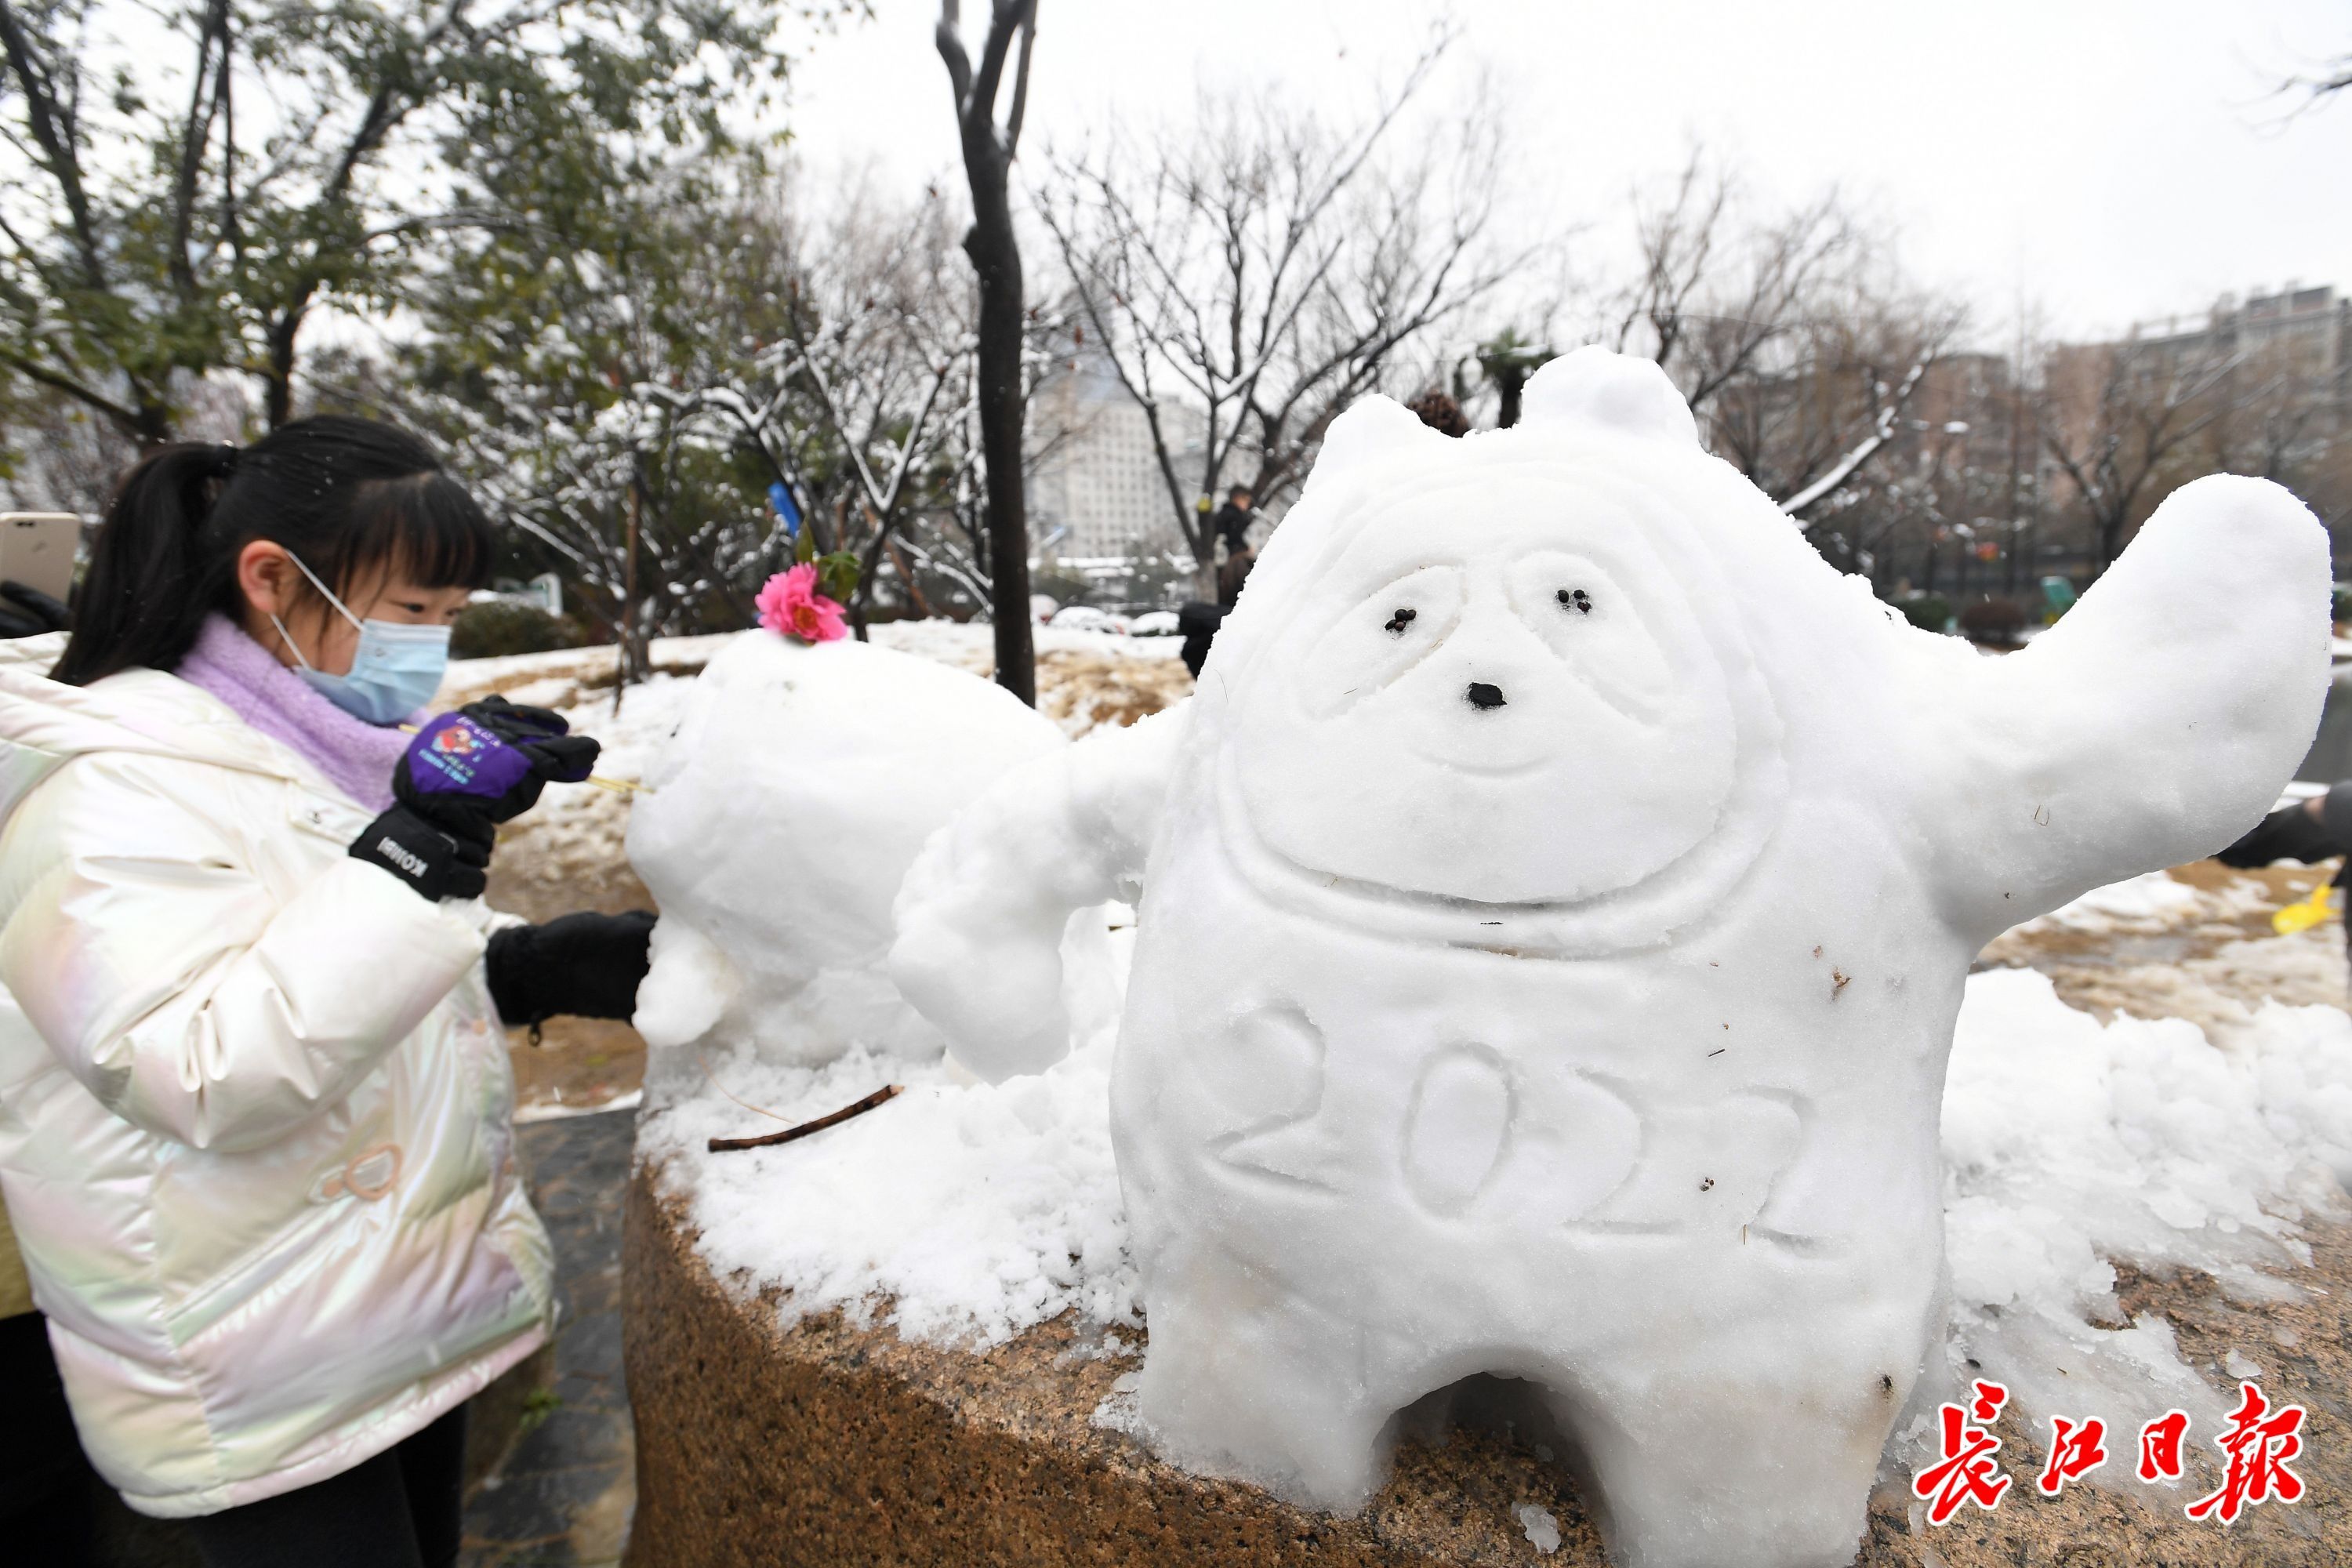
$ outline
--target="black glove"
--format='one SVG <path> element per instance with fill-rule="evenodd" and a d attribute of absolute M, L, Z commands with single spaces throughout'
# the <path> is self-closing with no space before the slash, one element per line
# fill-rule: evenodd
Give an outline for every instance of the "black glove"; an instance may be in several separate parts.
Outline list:
<path fill-rule="evenodd" d="M 0 582 L 0 638 L 12 639 L 67 629 L 71 619 L 68 605 L 42 591 L 11 580 Z"/>
<path fill-rule="evenodd" d="M 510 1026 L 535 1026 L 556 1015 L 626 1020 L 635 1012 L 637 988 L 648 970 L 648 943 L 656 916 L 648 910 L 614 915 L 591 912 L 570 914 L 542 925 L 506 928 L 491 934 L 485 961 L 488 987 L 499 1015 Z"/>
<path fill-rule="evenodd" d="M 398 805 L 372 822 L 351 845 L 349 855 L 391 871 L 428 900 L 478 898 L 484 893 L 493 831 L 486 827 L 479 837 L 458 837 Z"/>
<path fill-rule="evenodd" d="M 419 731 L 395 767 L 393 791 L 396 804 L 353 841 L 350 853 L 394 873 L 427 900 L 481 897 L 497 826 L 535 805 L 546 782 L 585 779 L 600 749 L 593 739 L 569 736 L 562 716 L 543 709 L 517 706 L 495 696 L 432 720 Z"/>
<path fill-rule="evenodd" d="M 594 739 L 568 735 L 565 720 L 546 709 L 514 705 L 495 695 L 434 719 L 420 731 L 394 773 L 394 800 L 425 820 L 459 838 L 488 842 L 496 825 L 510 820 L 537 803 L 545 783 L 583 781 L 592 770 L 600 749 Z"/>
<path fill-rule="evenodd" d="M 569 734 L 568 721 L 560 714 L 543 707 L 513 704 L 502 695 L 493 694 L 457 710 L 507 740 L 518 743 L 543 741 Z"/>

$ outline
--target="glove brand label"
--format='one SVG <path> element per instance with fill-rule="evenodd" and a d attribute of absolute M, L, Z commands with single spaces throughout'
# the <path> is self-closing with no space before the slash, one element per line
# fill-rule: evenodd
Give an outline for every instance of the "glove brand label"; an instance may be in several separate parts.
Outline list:
<path fill-rule="evenodd" d="M 500 797 L 532 772 L 531 758 L 459 712 L 438 716 L 421 731 L 406 752 L 411 782 L 419 794 L 458 794 L 485 798 Z"/>
<path fill-rule="evenodd" d="M 380 838 L 376 847 L 378 853 L 411 877 L 421 880 L 426 873 L 427 866 L 423 858 L 403 847 L 387 836 Z"/>

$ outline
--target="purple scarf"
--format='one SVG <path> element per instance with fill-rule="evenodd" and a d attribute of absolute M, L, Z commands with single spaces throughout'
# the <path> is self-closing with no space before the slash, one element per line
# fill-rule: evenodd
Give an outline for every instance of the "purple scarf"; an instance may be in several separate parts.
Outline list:
<path fill-rule="evenodd" d="M 292 748 L 357 804 L 375 812 L 388 809 L 393 802 L 391 787 L 394 768 L 411 739 L 396 727 L 375 727 L 346 712 L 300 679 L 298 674 L 227 619 L 216 614 L 207 618 L 193 648 L 174 674 L 214 696 L 256 730 Z"/>

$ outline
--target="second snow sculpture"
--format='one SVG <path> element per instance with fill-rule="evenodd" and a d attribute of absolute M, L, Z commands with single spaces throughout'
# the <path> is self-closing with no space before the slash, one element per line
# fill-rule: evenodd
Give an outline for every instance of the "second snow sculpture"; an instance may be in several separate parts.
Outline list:
<path fill-rule="evenodd" d="M 647 776 L 655 790 L 632 807 L 627 854 L 662 909 L 635 1024 L 651 1045 L 667 1047 L 704 1038 L 751 1040 L 771 1059 L 816 1066 L 859 1044 L 909 1058 L 937 1055 L 940 1036 L 906 1004 L 887 977 L 891 896 L 926 837 L 1013 766 L 1066 749 L 1060 731 L 999 687 L 936 662 L 845 639 L 808 647 L 762 629 L 739 637 L 698 677 L 679 726 Z M 1069 1007 L 1086 1029 L 1114 1006 L 1108 944 L 1098 918 L 1070 922 Z"/>
<path fill-rule="evenodd" d="M 1654 364 L 1585 349 L 1537 373 L 1520 427 L 1454 442 L 1377 398 L 1336 421 L 1310 486 L 1265 551 L 1188 706 L 1018 771 L 930 843 L 901 892 L 894 973 L 970 1065 L 998 1077 L 1058 1055 L 1055 944 L 1067 909 L 1142 881 L 1139 939 L 1113 1076 L 1113 1126 L 1150 1325 L 1139 1410 L 1171 1456 L 1337 1510 L 1360 1506 L 1379 1481 L 1382 1427 L 1418 1396 L 1482 1372 L 1530 1381 L 1574 1442 L 1612 1552 L 1626 1565 L 1844 1563 L 1853 1555 L 1878 1456 L 1937 1335 L 1941 1230 L 1937 1104 L 1964 975 L 1982 942 L 2098 884 L 2210 852 L 2260 816 L 2309 742 L 2326 675 L 2329 576 L 2326 534 L 2286 492 L 2259 480 L 2209 479 L 2180 491 L 2062 625 L 2007 658 L 1911 629 L 1818 556 L 1763 495 L 1698 447 L 1690 412 Z"/>

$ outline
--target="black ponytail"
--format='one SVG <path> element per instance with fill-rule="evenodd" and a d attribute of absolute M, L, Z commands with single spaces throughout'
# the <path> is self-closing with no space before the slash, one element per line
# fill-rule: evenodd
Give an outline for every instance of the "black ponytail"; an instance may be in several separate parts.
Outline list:
<path fill-rule="evenodd" d="M 91 550 L 88 571 L 74 601 L 74 632 L 52 678 L 82 686 L 132 667 L 173 670 L 193 647 L 208 615 L 217 612 L 241 624 L 247 608 L 236 578 L 236 560 L 247 544 L 260 539 L 286 547 L 348 601 L 352 584 L 366 574 L 400 570 L 423 587 L 481 586 L 495 563 L 496 539 L 486 515 L 422 438 L 390 424 L 340 416 L 320 416 L 287 424 L 247 448 L 191 443 L 163 447 L 141 460 L 119 485 Z"/>

